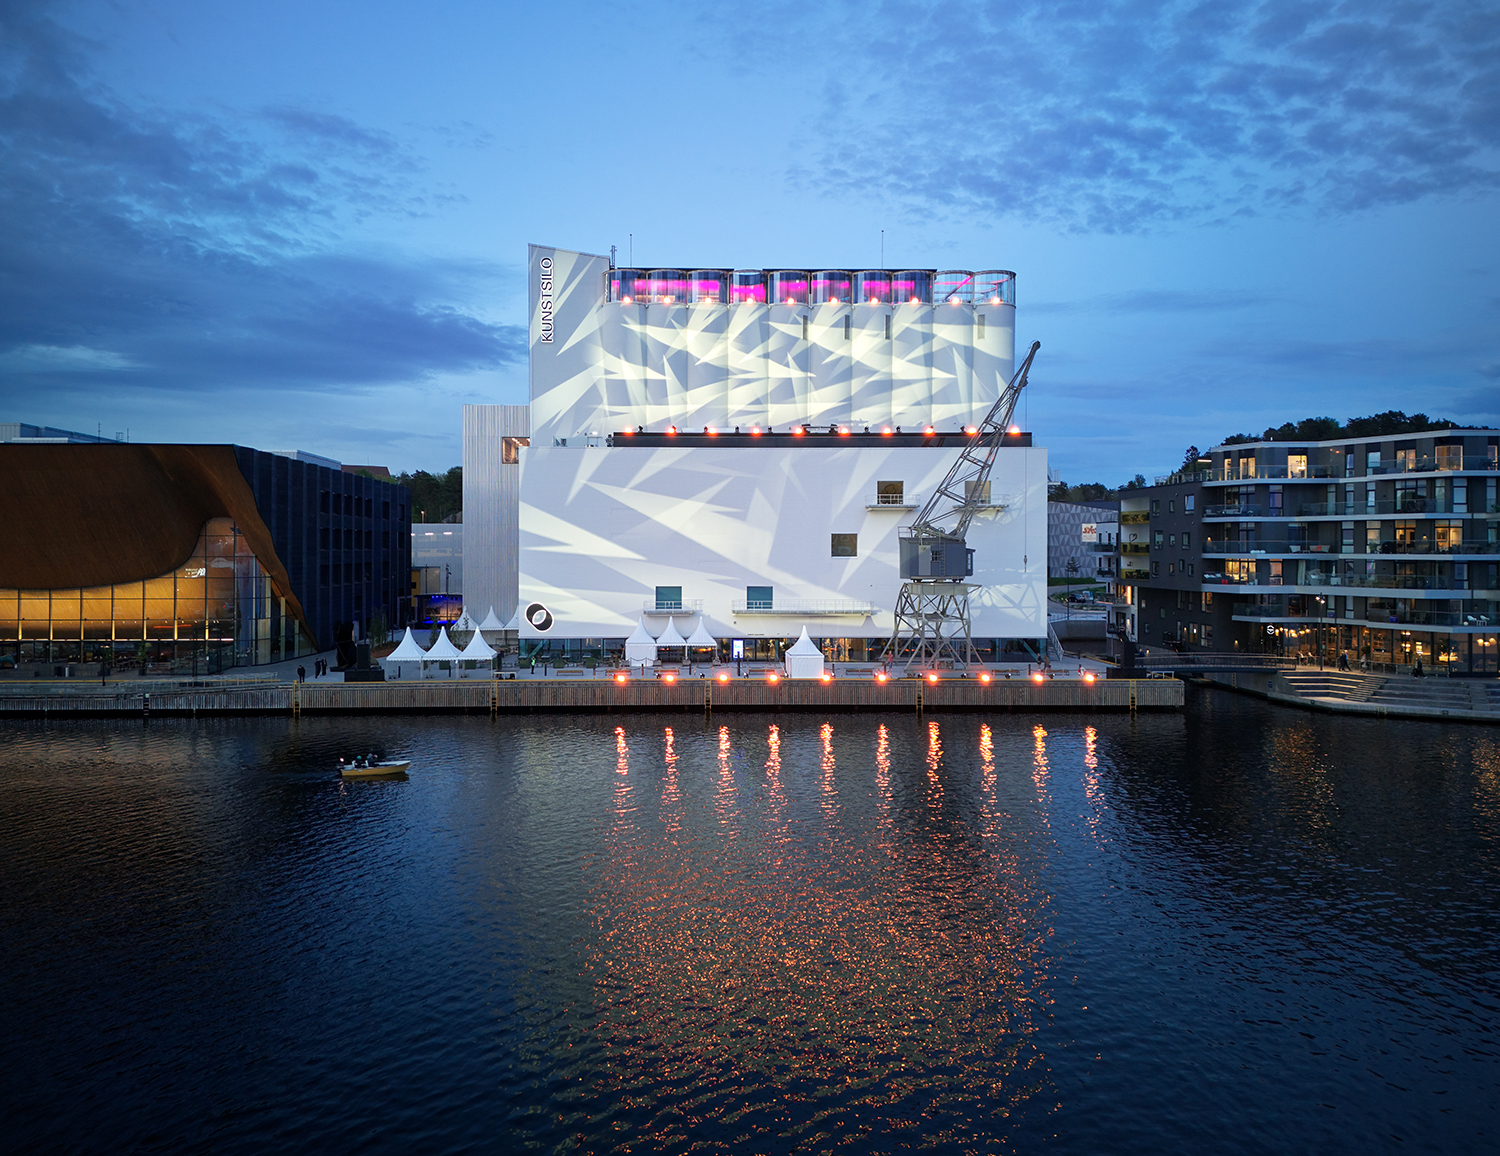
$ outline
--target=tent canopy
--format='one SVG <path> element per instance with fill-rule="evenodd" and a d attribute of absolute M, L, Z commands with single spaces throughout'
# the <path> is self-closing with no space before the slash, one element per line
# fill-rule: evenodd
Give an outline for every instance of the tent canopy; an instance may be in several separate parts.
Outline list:
<path fill-rule="evenodd" d="M 424 658 L 429 661 L 455 660 L 462 657 L 462 653 L 452 642 L 449 638 L 445 627 L 441 627 L 438 638 L 427 651 Z"/>
<path fill-rule="evenodd" d="M 716 649 L 718 645 L 717 640 L 708 634 L 704 626 L 701 615 L 693 631 L 686 641 L 686 645 L 691 648 L 712 648 Z"/>
<path fill-rule="evenodd" d="M 451 624 L 455 632 L 472 632 L 478 628 L 465 606 L 458 619 Z"/>
<path fill-rule="evenodd" d="M 518 604 L 512 616 L 506 623 L 502 629 L 509 631 L 519 631 L 521 627 L 521 608 Z"/>
<path fill-rule="evenodd" d="M 493 659 L 497 652 L 485 642 L 480 631 L 476 630 L 470 640 L 461 653 L 464 660 L 474 660 L 487 661 Z"/>
<path fill-rule="evenodd" d="M 667 625 L 664 631 L 656 640 L 655 645 L 658 649 L 662 648 L 683 647 L 687 645 L 686 639 L 684 639 L 675 626 L 675 620 L 669 616 Z"/>
<path fill-rule="evenodd" d="M 506 628 L 499 619 L 492 605 L 480 624 L 478 629 L 482 631 L 502 631 Z"/>
<path fill-rule="evenodd" d="M 824 672 L 824 659 L 822 651 L 811 641 L 805 625 L 796 643 L 785 654 L 785 668 L 787 677 L 794 679 L 803 678 L 821 678 Z"/>
<path fill-rule="evenodd" d="M 409 626 L 403 638 L 395 650 L 383 659 L 387 662 L 419 661 L 427 658 L 427 654 L 416 641 Z"/>
<path fill-rule="evenodd" d="M 631 665 L 654 665 L 656 657 L 656 643 L 646 629 L 642 618 L 625 642 L 625 655 L 627 663 Z"/>

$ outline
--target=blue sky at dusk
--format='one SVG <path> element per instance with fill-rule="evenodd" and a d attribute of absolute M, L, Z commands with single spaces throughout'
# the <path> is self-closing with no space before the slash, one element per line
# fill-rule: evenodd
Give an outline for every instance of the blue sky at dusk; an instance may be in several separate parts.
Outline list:
<path fill-rule="evenodd" d="M 1500 426 L 1500 3 L 1446 2 L 787 4 L 652 6 L 298 1 L 232 6 L 168 0 L 58 3 L 0 1 L 0 417 L 158 440 L 225 441 L 422 469 L 458 463 L 460 403 L 525 401 L 525 243 L 533 241 L 626 257 L 655 266 L 859 267 L 897 266 L 1016 269 L 1019 347 L 1042 340 L 1024 417 L 1067 481 L 1117 481 L 1174 467 L 1186 446 L 1310 415 L 1345 417 L 1393 408 Z"/>

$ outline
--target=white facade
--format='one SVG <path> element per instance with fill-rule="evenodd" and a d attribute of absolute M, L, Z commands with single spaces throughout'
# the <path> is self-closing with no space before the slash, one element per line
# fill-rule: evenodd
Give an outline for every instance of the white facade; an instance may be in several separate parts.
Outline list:
<path fill-rule="evenodd" d="M 852 287 L 837 301 L 818 301 L 812 274 L 802 273 L 788 301 L 734 300 L 734 290 L 718 287 L 732 270 L 697 271 L 677 280 L 621 281 L 626 274 L 686 272 L 611 270 L 607 258 L 553 248 L 530 246 L 530 385 L 532 433 L 537 445 L 567 444 L 628 429 L 768 427 L 781 430 L 795 423 L 919 429 L 930 424 L 951 432 L 976 423 L 987 413 L 1014 371 L 1015 306 L 1008 272 L 997 283 L 992 296 L 975 293 L 975 274 L 944 281 L 925 270 L 912 273 L 927 280 L 918 300 L 907 299 L 898 274 L 889 274 L 872 302 L 848 300 Z M 770 297 L 777 277 L 768 273 L 758 294 Z M 626 292 L 640 286 L 677 292 Z"/>
<path fill-rule="evenodd" d="M 899 588 L 898 535 L 957 458 L 959 442 L 920 444 L 925 426 L 953 436 L 985 416 L 1011 376 L 1014 364 L 1014 275 L 875 271 L 848 273 L 616 270 L 602 257 L 532 245 L 530 252 L 530 407 L 464 406 L 465 596 L 471 610 L 494 606 L 504 620 L 521 608 L 523 640 L 622 640 L 644 627 L 659 638 L 673 614 L 683 635 L 701 627 L 717 639 L 794 639 L 805 626 L 814 638 L 889 638 Z M 1000 450 L 990 485 L 990 507 L 976 516 L 967 537 L 974 554 L 974 639 L 1036 639 L 1046 634 L 1046 451 L 1018 445 Z M 696 434 L 691 445 L 634 443 L 624 430 L 671 437 L 668 429 Z M 799 443 L 792 431 L 805 425 L 844 431 L 821 444 Z M 752 430 L 777 435 L 747 445 Z M 892 483 L 901 483 L 902 500 L 890 501 Z"/>
<path fill-rule="evenodd" d="M 532 447 L 522 455 L 520 604 L 539 604 L 551 614 L 546 631 L 523 621 L 522 638 L 625 638 L 643 617 L 653 638 L 665 629 L 670 611 L 685 634 L 699 617 L 715 638 L 794 638 L 805 624 L 814 637 L 888 638 L 900 584 L 896 533 L 943 478 L 957 450 L 876 446 L 869 448 L 738 448 Z M 977 638 L 1036 638 L 1045 635 L 1046 454 L 1039 448 L 1002 449 L 991 478 L 991 508 L 977 515 L 967 536 L 974 558 L 973 634 Z M 877 482 L 902 482 L 907 506 L 877 505 Z M 839 543 L 854 556 L 833 556 L 833 535 L 856 535 Z M 680 590 L 680 611 L 670 595 L 658 610 L 658 589 Z"/>

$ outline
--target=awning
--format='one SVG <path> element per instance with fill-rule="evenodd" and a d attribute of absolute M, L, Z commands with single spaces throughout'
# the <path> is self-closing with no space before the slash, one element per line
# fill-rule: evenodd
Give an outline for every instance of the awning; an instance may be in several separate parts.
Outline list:
<path fill-rule="evenodd" d="M 686 645 L 691 648 L 718 648 L 717 640 L 706 632 L 701 615 L 693 631 L 686 641 Z"/>
<path fill-rule="evenodd" d="M 656 640 L 655 645 L 658 649 L 682 647 L 686 646 L 687 642 L 677 630 L 674 619 L 669 617 L 666 628 Z"/>

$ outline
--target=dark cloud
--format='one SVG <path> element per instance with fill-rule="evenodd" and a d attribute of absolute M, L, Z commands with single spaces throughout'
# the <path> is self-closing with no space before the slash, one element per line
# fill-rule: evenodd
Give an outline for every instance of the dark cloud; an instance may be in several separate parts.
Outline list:
<path fill-rule="evenodd" d="M 15 412 L 33 390 L 99 387 L 187 390 L 245 388 L 339 391 L 501 366 L 525 359 L 524 332 L 484 321 L 467 305 L 493 289 L 499 271 L 476 265 L 341 253 L 339 238 L 347 223 L 375 213 L 421 214 L 428 208 L 411 179 L 421 165 L 393 136 L 333 114 L 283 105 L 236 117 L 198 114 L 174 119 L 128 107 L 92 81 L 83 47 L 47 18 L 44 5 L 0 7 L 0 271 L 0 408 Z"/>
<path fill-rule="evenodd" d="M 1019 0 L 943 5 L 891 0 L 853 5 L 843 18 L 819 9 L 817 38 L 842 61 L 840 88 L 861 98 L 830 97 L 824 143 L 794 175 L 803 184 L 893 196 L 930 209 L 1034 218 L 1087 230 L 1130 231 L 1177 219 L 1222 220 L 1302 207 L 1343 212 L 1496 188 L 1500 181 L 1492 148 L 1500 139 L 1500 9 L 1468 0 L 1402 0 L 1157 3 L 1121 0 L 1075 5 Z M 781 9 L 762 20 L 784 30 L 800 17 Z M 751 40 L 747 61 L 772 50 Z"/>

